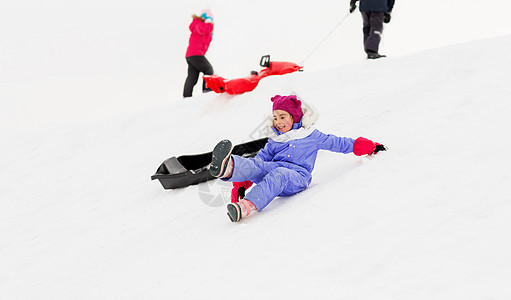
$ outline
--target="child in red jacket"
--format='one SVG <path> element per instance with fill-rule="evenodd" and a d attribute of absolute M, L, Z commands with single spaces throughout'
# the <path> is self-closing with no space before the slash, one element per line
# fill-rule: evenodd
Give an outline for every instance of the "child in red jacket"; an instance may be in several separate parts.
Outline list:
<path fill-rule="evenodd" d="M 189 39 L 189 43 L 186 54 L 186 59 L 188 66 L 188 75 L 185 82 L 183 94 L 183 97 L 191 97 L 194 87 L 197 83 L 201 72 L 207 75 L 211 75 L 214 73 L 213 68 L 205 56 L 206 53 L 212 40 L 213 30 L 214 25 L 213 22 L 213 16 L 210 10 L 203 10 L 200 16 L 194 15 L 192 16 L 193 20 L 189 27 L 191 34 Z M 206 87 L 205 81 L 203 81 L 203 91 L 209 91 Z"/>

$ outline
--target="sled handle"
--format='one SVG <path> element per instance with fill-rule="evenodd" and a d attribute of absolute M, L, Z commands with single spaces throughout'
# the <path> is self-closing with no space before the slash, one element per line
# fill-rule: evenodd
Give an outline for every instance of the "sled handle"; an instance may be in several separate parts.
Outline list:
<path fill-rule="evenodd" d="M 264 68 L 270 67 L 270 55 L 264 55 L 263 57 L 262 55 L 260 62 L 260 66 Z"/>

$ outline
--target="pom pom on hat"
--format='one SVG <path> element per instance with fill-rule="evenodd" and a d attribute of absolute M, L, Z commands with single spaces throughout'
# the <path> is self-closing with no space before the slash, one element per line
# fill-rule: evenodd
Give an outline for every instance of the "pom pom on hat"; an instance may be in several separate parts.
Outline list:
<path fill-rule="evenodd" d="M 213 15 L 211 10 L 209 9 L 204 9 L 206 10 L 202 10 L 200 16 L 207 22 L 213 22 Z"/>
<path fill-rule="evenodd" d="M 279 95 L 276 95 L 270 99 L 273 103 L 273 110 L 282 110 L 288 112 L 293 118 L 293 123 L 297 123 L 302 119 L 303 113 L 301 106 L 302 102 L 298 99 L 296 95 L 283 96 Z"/>

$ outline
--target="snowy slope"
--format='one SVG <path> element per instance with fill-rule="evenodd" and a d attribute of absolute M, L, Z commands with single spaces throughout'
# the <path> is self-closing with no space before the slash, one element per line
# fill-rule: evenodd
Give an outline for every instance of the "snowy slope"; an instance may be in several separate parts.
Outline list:
<path fill-rule="evenodd" d="M 187 101 L 166 103 L 134 114 L 120 114 L 102 122 L 33 131 L 1 141 L 0 235 L 0 293 L 4 299 L 275 299 L 279 298 L 370 299 L 508 299 L 511 295 L 509 284 L 511 269 L 509 229 L 511 225 L 510 184 L 507 130 L 510 126 L 509 83 L 511 58 L 498 55 L 511 50 L 511 35 L 375 61 L 364 61 L 328 70 L 265 78 L 254 92 L 237 96 L 204 94 Z M 270 110 L 269 97 L 277 93 L 285 94 L 294 91 L 321 113 L 318 127 L 324 132 L 353 137 L 364 136 L 386 144 L 390 150 L 371 159 L 325 152 L 320 152 L 310 188 L 296 196 L 276 199 L 262 212 L 235 225 L 228 221 L 223 204 L 207 202 L 214 196 L 229 191 L 229 186 L 216 181 L 168 192 L 149 178 L 164 159 L 173 155 L 209 152 L 217 141 L 227 137 L 238 143 L 258 137 L 258 130 Z"/>
<path fill-rule="evenodd" d="M 184 55 L 190 15 L 209 5 L 215 14 L 215 36 L 208 55 L 218 74 L 228 77 L 240 77 L 257 68 L 260 55 L 271 54 L 273 59 L 300 63 L 343 17 L 349 4 L 336 1 L 278 1 L 196 0 L 180 3 L 157 0 L 48 1 L 7 0 L 0 3 L 0 202 L 0 299 L 290 299 L 511 299 L 510 219 L 509 131 L 511 60 L 511 32 L 507 19 L 510 1 L 498 0 L 488 4 L 459 0 L 403 1 L 396 4 L 392 22 L 385 27 L 381 52 L 390 56 L 384 60 L 366 61 L 361 50 L 361 15 L 352 14 L 305 63 L 305 72 L 263 79 L 255 91 L 237 96 L 206 94 L 184 101 L 180 97 L 186 70 Z M 236 143 L 256 139 L 270 110 L 269 97 L 294 92 L 320 112 L 318 128 L 324 132 L 353 137 L 364 136 L 388 145 L 389 151 L 370 159 L 321 151 L 309 189 L 292 197 L 275 199 L 264 211 L 237 224 L 229 222 L 224 207 L 231 186 L 218 180 L 169 192 L 149 178 L 168 156 L 208 152 L 220 139 L 229 138 Z"/>
<path fill-rule="evenodd" d="M 219 75 L 230 78 L 248 75 L 250 70 L 259 70 L 258 62 L 262 55 L 270 54 L 274 60 L 303 63 L 306 71 L 315 71 L 363 61 L 361 19 L 359 12 L 349 16 L 307 60 L 303 61 L 347 13 L 349 1 L 262 0 L 256 1 L 218 0 L 167 1 L 161 0 L 100 0 L 76 1 L 54 0 L 37 1 L 29 0 L 3 0 L 0 4 L 0 117 L 0 134 L 29 130 L 35 127 L 59 126 L 63 123 L 92 122 L 111 118 L 113 114 L 131 113 L 173 101 L 180 101 L 187 68 L 184 56 L 189 35 L 188 29 L 190 15 L 210 6 L 215 16 L 214 38 L 207 55 Z M 392 22 L 385 26 L 381 52 L 392 57 L 467 41 L 511 34 L 511 29 L 507 20 L 511 4 L 508 0 L 494 0 L 490 4 L 461 0 L 430 0 L 425 4 L 421 1 L 398 1 L 394 10 Z"/>

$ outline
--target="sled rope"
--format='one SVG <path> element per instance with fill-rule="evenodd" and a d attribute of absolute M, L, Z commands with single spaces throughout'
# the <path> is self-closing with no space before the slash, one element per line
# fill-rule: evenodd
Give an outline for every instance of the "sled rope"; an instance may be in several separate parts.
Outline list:
<path fill-rule="evenodd" d="M 336 25 L 318 44 L 317 45 L 309 54 L 306 58 L 302 60 L 300 64 L 303 65 L 304 62 L 320 47 L 322 43 L 326 41 L 333 32 L 344 22 L 351 13 L 348 12 Z"/>

